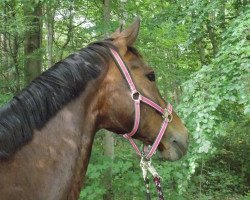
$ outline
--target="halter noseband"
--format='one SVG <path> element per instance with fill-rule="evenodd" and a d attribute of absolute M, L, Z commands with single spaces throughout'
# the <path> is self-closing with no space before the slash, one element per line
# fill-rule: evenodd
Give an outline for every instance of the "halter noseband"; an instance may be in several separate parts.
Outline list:
<path fill-rule="evenodd" d="M 168 103 L 167 108 L 163 108 L 146 97 L 142 95 L 138 92 L 126 65 L 122 59 L 118 52 L 113 49 L 110 49 L 111 53 L 116 64 L 119 68 L 121 72 L 128 84 L 131 91 L 131 96 L 134 102 L 135 110 L 135 118 L 134 125 L 132 131 L 123 135 L 124 138 L 128 139 L 133 147 L 136 151 L 139 156 L 144 157 L 149 160 L 155 152 L 161 140 L 168 125 L 168 124 L 172 119 L 172 105 Z M 140 117 L 140 103 L 142 102 L 150 106 L 156 110 L 161 114 L 162 114 L 163 121 L 159 132 L 152 146 L 147 155 L 141 155 L 145 152 L 141 152 L 132 138 L 132 137 L 137 131 L 139 127 Z"/>

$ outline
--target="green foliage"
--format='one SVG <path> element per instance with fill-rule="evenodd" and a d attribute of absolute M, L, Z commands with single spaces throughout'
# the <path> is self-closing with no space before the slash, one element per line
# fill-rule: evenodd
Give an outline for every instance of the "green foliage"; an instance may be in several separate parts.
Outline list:
<path fill-rule="evenodd" d="M 10 93 L 5 93 L 4 95 L 0 95 L 0 106 L 3 105 L 9 101 L 12 96 L 12 94 Z"/>
<path fill-rule="evenodd" d="M 189 126 L 195 140 L 198 145 L 197 152 L 201 153 L 206 152 L 211 148 L 210 143 L 207 139 L 211 139 L 214 138 L 223 132 L 225 132 L 225 124 L 234 121 L 240 122 L 249 113 L 248 109 L 250 104 L 250 100 L 247 94 L 248 87 L 247 83 L 249 67 L 247 52 L 249 52 L 249 43 L 246 39 L 245 31 L 250 20 L 250 13 L 246 13 L 235 20 L 223 36 L 225 40 L 222 44 L 221 50 L 211 64 L 207 66 L 203 66 L 201 70 L 193 74 L 191 79 L 185 83 L 184 89 L 185 95 L 183 102 L 180 108 L 183 112 L 183 115 L 190 120 L 188 120 Z M 233 37 L 227 37 L 233 35 Z"/>
<path fill-rule="evenodd" d="M 204 66 L 198 71 L 192 75 L 191 79 L 184 83 L 184 95 L 183 102 L 179 108 L 186 120 L 193 139 L 191 160 L 196 159 L 197 164 L 205 160 L 209 162 L 202 170 L 206 172 L 201 177 L 205 180 L 200 181 L 205 194 L 209 196 L 214 195 L 219 199 L 223 198 L 225 195 L 245 192 L 250 189 L 247 183 L 249 179 L 249 158 L 244 157 L 250 153 L 250 140 L 248 136 L 248 131 L 250 126 L 249 115 L 249 110 L 250 100 L 248 95 L 249 87 L 247 80 L 249 80 L 249 59 L 248 55 L 249 49 L 249 41 L 247 41 L 247 30 L 250 20 L 250 13 L 246 11 L 232 22 L 226 32 L 222 35 L 223 41 L 220 49 L 216 57 L 210 65 Z M 205 156 L 204 153 L 210 153 Z M 224 184 L 218 185 L 220 183 Z"/>

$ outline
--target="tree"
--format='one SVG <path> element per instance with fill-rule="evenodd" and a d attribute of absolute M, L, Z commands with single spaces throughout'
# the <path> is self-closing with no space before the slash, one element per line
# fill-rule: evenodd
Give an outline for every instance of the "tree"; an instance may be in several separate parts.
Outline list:
<path fill-rule="evenodd" d="M 112 165 L 114 157 L 114 139 L 111 132 L 107 131 L 105 131 L 104 144 L 104 156 L 105 156 L 111 161 L 109 167 L 105 173 L 104 176 L 104 183 L 106 186 L 106 192 L 103 197 L 104 200 L 109 200 L 113 199 L 112 182 Z M 105 34 L 107 38 L 109 36 L 110 22 L 110 6 L 111 0 L 104 0 L 103 3 L 103 12 L 105 28 Z"/>
<path fill-rule="evenodd" d="M 45 3 L 46 17 L 46 21 L 47 35 L 46 33 L 47 42 L 46 46 L 47 52 L 47 67 L 49 68 L 53 65 L 54 61 L 53 56 L 53 49 L 54 33 L 55 9 L 55 7 L 54 2 L 50 2 L 46 4 Z"/>
<path fill-rule="evenodd" d="M 25 39 L 24 44 L 24 53 L 26 58 L 24 67 L 25 83 L 27 84 L 33 80 L 35 78 L 41 73 L 42 65 L 42 54 L 38 51 L 41 50 L 42 34 L 42 5 L 40 1 L 34 1 L 31 3 L 33 3 L 31 7 L 24 6 L 24 10 L 26 17 L 28 20 L 27 26 L 28 25 Z"/>
<path fill-rule="evenodd" d="M 3 41 L 2 46 L 3 44 L 3 65 L 5 69 L 2 73 L 10 83 L 12 81 L 16 84 L 11 84 L 5 83 L 6 87 L 10 89 L 11 93 L 15 94 L 19 92 L 22 86 L 21 77 L 21 63 L 20 59 L 21 55 L 20 51 L 22 42 L 23 42 L 24 30 L 23 22 L 24 20 L 20 13 L 21 7 L 19 2 L 15 1 L 7 2 L 5 1 L 1 3 L 3 11 L 1 17 L 2 25 L 0 29 L 2 34 Z"/>

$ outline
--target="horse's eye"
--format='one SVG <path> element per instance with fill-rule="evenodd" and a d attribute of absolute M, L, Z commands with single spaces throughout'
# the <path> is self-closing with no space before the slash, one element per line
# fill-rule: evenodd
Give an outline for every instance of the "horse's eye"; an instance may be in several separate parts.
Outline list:
<path fill-rule="evenodd" d="M 153 72 L 149 72 L 151 73 L 146 74 L 146 78 L 147 77 L 149 81 L 154 82 L 155 80 L 155 73 Z"/>

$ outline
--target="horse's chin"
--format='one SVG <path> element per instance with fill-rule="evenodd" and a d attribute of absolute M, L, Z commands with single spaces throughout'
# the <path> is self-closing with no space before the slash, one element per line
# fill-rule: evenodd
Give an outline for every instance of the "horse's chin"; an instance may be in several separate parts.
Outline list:
<path fill-rule="evenodd" d="M 173 152 L 166 151 L 162 151 L 160 154 L 160 156 L 161 160 L 166 161 L 172 161 L 170 162 L 176 161 L 182 158 L 180 156 L 179 157 L 177 153 Z"/>
<path fill-rule="evenodd" d="M 186 154 L 186 152 L 182 152 L 182 150 L 176 146 L 172 144 L 169 148 L 166 148 L 160 149 L 160 156 L 163 161 L 173 161 L 171 162 L 179 160 Z"/>

